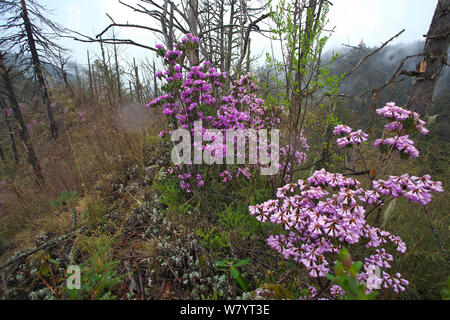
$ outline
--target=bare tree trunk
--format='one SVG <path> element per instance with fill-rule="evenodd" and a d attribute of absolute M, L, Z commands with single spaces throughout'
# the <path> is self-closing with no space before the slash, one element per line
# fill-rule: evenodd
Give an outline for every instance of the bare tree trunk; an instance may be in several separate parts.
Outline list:
<path fill-rule="evenodd" d="M 2 115 L 5 125 L 6 129 L 7 128 L 12 151 L 15 164 L 17 165 L 19 161 L 16 144 L 15 141 L 14 133 L 11 126 L 6 110 L 7 106 L 5 102 L 4 102 L 2 98 L 0 101 L 0 105 L 2 110 Z"/>
<path fill-rule="evenodd" d="M 199 25 L 198 20 L 198 0 L 189 0 L 188 5 L 188 20 L 191 33 L 195 36 L 198 37 L 198 29 Z M 191 51 L 191 52 L 189 56 L 190 65 L 195 66 L 199 64 L 199 50 L 198 48 L 196 49 Z"/>
<path fill-rule="evenodd" d="M 100 42 L 100 43 L 102 58 L 103 72 L 106 79 L 105 78 L 106 84 L 106 89 L 108 90 L 107 94 L 109 97 L 110 81 L 110 75 L 108 63 L 107 63 L 105 50 L 103 42 Z"/>
<path fill-rule="evenodd" d="M 73 98 L 75 95 L 71 85 L 70 85 L 65 67 L 67 63 L 68 59 L 63 57 L 61 52 L 59 52 L 58 58 L 59 62 L 60 74 L 64 82 L 67 91 L 68 90 L 70 93 Z"/>
<path fill-rule="evenodd" d="M 34 66 L 35 73 L 37 77 L 39 82 L 41 95 L 46 109 L 46 113 L 49 121 L 50 127 L 50 138 L 51 138 L 56 140 L 57 136 L 58 127 L 54 118 L 48 91 L 43 74 L 42 69 L 33 34 L 31 22 L 29 18 L 25 0 L 21 0 L 22 12 L 22 18 L 24 23 L 24 27 L 26 32 L 32 58 Z"/>
<path fill-rule="evenodd" d="M 130 100 L 133 101 L 133 91 L 132 84 L 131 80 L 129 80 L 129 84 L 130 96 Z"/>
<path fill-rule="evenodd" d="M 120 72 L 118 58 L 118 51 L 117 46 L 114 42 L 114 50 L 115 68 L 116 73 L 117 89 L 119 101 L 121 101 L 122 100 L 121 87 Z M 115 39 L 115 35 L 113 31 L 113 39 Z"/>
<path fill-rule="evenodd" d="M 89 90 L 90 98 L 92 99 L 94 95 L 93 81 L 91 65 L 90 59 L 89 50 L 87 50 L 88 68 L 89 86 Z"/>
<path fill-rule="evenodd" d="M 63 80 L 65 84 L 66 88 L 70 93 L 73 98 L 75 95 L 71 85 L 70 84 L 68 80 L 67 73 L 63 68 L 62 72 Z"/>
<path fill-rule="evenodd" d="M 220 69 L 224 71 L 225 63 L 225 28 L 221 28 L 220 31 Z M 222 27 L 224 25 L 224 21 L 225 7 L 224 0 L 221 0 L 220 5 L 219 21 L 219 25 Z"/>
<path fill-rule="evenodd" d="M 444 66 L 449 64 L 447 63 L 448 48 L 450 43 L 449 37 L 450 29 L 450 0 L 439 0 L 427 35 L 422 60 L 413 74 L 416 77 L 410 95 L 408 103 L 408 109 L 413 110 L 422 115 L 426 115 L 432 102 L 436 84 L 439 77 Z"/>
<path fill-rule="evenodd" d="M 168 2 L 170 1 L 165 0 L 163 6 L 163 11 L 160 17 L 161 29 L 165 39 L 166 45 L 169 50 L 173 50 L 174 34 L 173 22 L 174 16 L 174 11 L 173 4 L 174 3 L 170 2 L 170 14 L 168 11 Z M 169 17 L 169 20 L 167 20 L 167 17 Z"/>
<path fill-rule="evenodd" d="M 43 181 L 43 177 L 41 168 L 33 148 L 27 128 L 22 116 L 18 101 L 13 89 L 12 83 L 5 63 L 4 56 L 2 52 L 0 52 L 0 73 L 4 82 L 7 93 L 13 112 L 15 118 L 17 122 L 19 131 L 19 135 L 25 146 L 27 154 L 27 159 L 29 163 L 32 167 L 34 173 L 39 181 Z"/>
<path fill-rule="evenodd" d="M 155 62 L 153 59 L 153 72 L 154 80 L 153 78 L 154 84 L 154 97 L 157 97 L 158 95 L 158 84 L 156 74 L 156 69 Z"/>
<path fill-rule="evenodd" d="M 101 84 L 98 83 L 99 76 L 98 75 L 98 71 L 95 67 L 92 72 L 93 78 L 93 87 L 95 99 L 98 100 L 100 96 L 101 90 Z"/>
<path fill-rule="evenodd" d="M 142 103 L 142 93 L 140 80 L 139 75 L 139 70 L 137 65 L 136 64 L 135 58 L 133 58 L 133 64 L 135 76 L 135 90 L 137 98 L 138 103 Z"/>
<path fill-rule="evenodd" d="M 304 99 L 301 93 L 302 89 L 302 85 L 305 75 L 302 65 L 305 56 L 311 51 L 314 44 L 313 38 L 318 31 L 319 31 L 318 24 L 321 18 L 322 11 L 325 1 L 323 0 L 310 0 L 307 7 L 309 14 L 307 14 L 304 32 L 299 34 L 299 41 L 300 45 L 297 63 L 298 63 L 296 70 L 294 85 L 292 89 L 292 107 L 293 127 L 296 138 L 299 134 L 299 125 Z M 301 13 L 299 13 L 299 17 L 301 17 Z M 302 34 L 304 38 L 301 38 Z"/>
<path fill-rule="evenodd" d="M 235 4 L 236 0 L 231 0 L 231 8 L 229 24 L 230 26 L 228 30 L 227 39 L 227 49 L 225 55 L 225 72 L 229 75 L 230 75 L 231 67 L 232 54 L 233 44 L 233 27 L 235 11 Z M 228 81 L 228 77 L 227 80 L 227 86 L 226 84 L 227 88 L 229 84 Z"/>
<path fill-rule="evenodd" d="M 247 54 L 246 69 L 246 73 L 249 73 L 250 72 L 251 62 L 251 40 L 249 37 L 248 44 Z"/>

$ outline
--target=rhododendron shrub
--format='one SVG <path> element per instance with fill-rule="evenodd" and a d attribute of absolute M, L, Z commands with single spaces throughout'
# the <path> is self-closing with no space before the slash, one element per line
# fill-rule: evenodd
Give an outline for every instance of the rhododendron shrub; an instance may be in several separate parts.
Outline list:
<path fill-rule="evenodd" d="M 391 176 L 384 180 L 374 180 L 375 172 L 368 187 L 364 187 L 361 182 L 340 173 L 332 173 L 321 169 L 307 179 L 291 183 L 279 188 L 275 199 L 249 207 L 250 213 L 261 222 L 269 222 L 282 226 L 283 233 L 270 236 L 267 240 L 268 245 L 287 259 L 291 259 L 305 267 L 312 279 L 325 278 L 337 258 L 337 254 L 345 247 L 352 245 L 363 245 L 367 250 L 367 254 L 363 261 L 363 267 L 356 277 L 363 283 L 371 283 L 374 269 L 379 268 L 380 272 L 378 282 L 381 288 L 391 288 L 396 292 L 404 291 L 409 282 L 398 273 L 390 272 L 393 257 L 389 250 L 394 247 L 400 253 L 406 253 L 406 245 L 399 237 L 369 224 L 367 218 L 372 212 L 395 198 L 404 197 L 421 205 L 427 205 L 431 200 L 433 192 L 438 193 L 443 191 L 441 182 L 432 181 L 429 175 L 421 177 L 411 176 L 407 173 L 400 176 Z M 376 112 L 392 120 L 386 127 L 383 138 L 375 141 L 376 148 L 387 144 L 389 149 L 380 148 L 379 163 L 384 164 L 395 150 L 403 156 L 415 156 L 419 153 L 410 139 L 418 133 L 426 134 L 428 132 L 418 114 L 398 107 L 393 102 Z M 346 125 L 337 125 L 333 133 L 338 136 L 336 143 L 343 148 L 368 142 L 368 135 L 360 130 L 355 131 Z M 333 285 L 329 294 L 335 298 L 344 291 L 337 285 Z M 374 286 L 367 286 L 370 293 Z M 387 137 L 390 133 L 394 137 Z"/>
<path fill-rule="evenodd" d="M 259 89 L 257 80 L 249 73 L 232 82 L 230 88 L 225 87 L 229 75 L 211 66 L 210 62 L 206 61 L 197 66 L 187 67 L 189 54 L 198 46 L 198 39 L 187 33 L 180 43 L 174 45 L 174 50 L 167 50 L 161 45 L 156 46 L 158 53 L 163 59 L 166 70 L 155 73 L 165 83 L 162 87 L 164 94 L 152 100 L 146 107 L 161 107 L 169 122 L 171 130 L 182 128 L 190 131 L 193 143 L 192 147 L 194 156 L 192 161 L 172 166 L 168 171 L 179 178 L 181 188 L 188 192 L 204 186 L 206 177 L 202 175 L 200 165 L 203 153 L 207 152 L 214 158 L 216 165 L 225 163 L 227 145 L 224 138 L 227 131 L 252 131 L 277 129 L 280 124 L 280 118 L 285 112 L 283 107 L 272 106 L 267 107 L 264 100 L 258 94 Z M 263 165 L 259 160 L 254 163 L 249 161 L 230 166 L 217 166 L 213 169 L 208 168 L 208 172 L 218 170 L 216 177 L 222 182 L 226 184 L 236 179 L 250 180 L 252 176 L 258 174 Z M 301 135 L 299 145 L 303 146 L 303 150 L 298 150 L 289 145 L 282 148 L 281 153 L 282 161 L 278 168 L 287 176 L 292 166 L 290 162 L 299 165 L 306 160 L 306 154 L 302 152 L 308 148 L 305 138 Z M 259 137 L 248 133 L 244 155 L 240 154 L 236 144 L 234 152 L 237 157 L 256 156 L 250 152 L 249 148 Z M 267 157 L 270 157 L 272 144 L 268 143 L 267 148 Z M 161 132 L 160 136 L 171 135 L 172 131 Z M 239 137 L 235 137 L 237 145 Z M 201 127 L 195 125 L 201 122 Z"/>

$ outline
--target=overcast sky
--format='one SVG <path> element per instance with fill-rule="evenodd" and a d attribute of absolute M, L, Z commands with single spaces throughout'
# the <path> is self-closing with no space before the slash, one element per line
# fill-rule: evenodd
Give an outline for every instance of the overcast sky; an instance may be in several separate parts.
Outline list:
<path fill-rule="evenodd" d="M 326 48 L 336 47 L 342 44 L 356 45 L 363 40 L 368 45 L 374 46 L 382 43 L 401 30 L 407 29 L 394 43 L 407 43 L 423 39 L 423 35 L 427 33 L 438 0 L 332 0 L 333 5 L 330 11 L 328 28 L 335 27 L 335 31 Z M 93 36 L 98 33 L 110 23 L 106 16 L 107 12 L 118 22 L 124 22 L 148 24 L 148 20 L 143 14 L 135 13 L 113 0 L 39 0 L 40 3 L 45 4 L 54 11 L 53 19 L 65 27 Z M 98 44 L 84 44 L 73 41 L 64 41 L 64 45 L 71 49 L 74 57 L 79 63 L 86 63 L 86 49 L 97 50 Z M 122 30 L 118 31 L 121 38 L 130 38 L 147 45 L 153 45 L 159 41 L 146 31 L 138 30 Z M 129 47 L 121 49 L 124 56 L 142 58 L 149 52 L 143 49 Z M 253 41 L 253 53 L 262 52 L 267 45 L 260 41 Z M 134 3 L 139 0 L 124 0 L 128 3 Z"/>

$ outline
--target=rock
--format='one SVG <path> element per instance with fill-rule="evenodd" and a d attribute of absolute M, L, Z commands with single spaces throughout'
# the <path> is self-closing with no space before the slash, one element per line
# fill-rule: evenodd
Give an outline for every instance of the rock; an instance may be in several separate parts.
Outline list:
<path fill-rule="evenodd" d="M 293 298 L 293 294 L 288 290 L 286 288 L 279 284 L 264 284 L 262 287 L 258 288 L 251 293 L 251 298 L 254 300 L 292 300 Z"/>

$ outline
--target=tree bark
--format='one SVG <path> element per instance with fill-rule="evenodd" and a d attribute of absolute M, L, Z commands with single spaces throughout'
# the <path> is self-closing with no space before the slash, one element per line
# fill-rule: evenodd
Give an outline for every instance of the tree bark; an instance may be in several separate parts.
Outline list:
<path fill-rule="evenodd" d="M 137 98 L 138 103 L 142 103 L 143 99 L 142 94 L 142 88 L 139 76 L 139 69 L 137 65 L 136 64 L 135 58 L 133 58 L 133 67 L 135 75 L 135 91 Z"/>
<path fill-rule="evenodd" d="M 120 70 L 118 59 L 118 51 L 117 46 L 115 43 L 113 47 L 114 51 L 115 67 L 117 86 L 117 90 L 119 101 L 123 100 L 122 99 L 121 87 Z M 115 34 L 113 31 L 113 38 L 115 41 Z"/>
<path fill-rule="evenodd" d="M 231 7 L 229 25 L 227 37 L 227 47 L 225 55 L 225 72 L 229 75 L 230 75 L 231 67 L 232 56 L 233 40 L 233 28 L 235 12 L 235 4 L 236 0 L 231 0 Z M 228 86 L 228 79 L 227 81 L 227 88 Z"/>
<path fill-rule="evenodd" d="M 224 71 L 225 63 L 225 28 L 221 28 L 220 31 L 220 41 L 219 45 L 220 51 L 220 69 Z M 221 0 L 220 5 L 219 21 L 219 25 L 222 27 L 224 24 L 224 19 L 225 11 L 224 4 L 224 0 Z"/>
<path fill-rule="evenodd" d="M 66 90 L 70 92 L 72 99 L 75 95 L 73 89 L 69 82 L 68 77 L 65 66 L 66 66 L 68 59 L 64 58 L 61 52 L 60 51 L 58 56 L 59 64 L 60 74 L 64 82 L 66 89 Z"/>
<path fill-rule="evenodd" d="M 89 86 L 89 90 L 90 98 L 93 99 L 94 95 L 93 78 L 92 72 L 90 59 L 89 50 L 87 50 L 88 68 Z"/>
<path fill-rule="evenodd" d="M 6 128 L 7 128 L 9 137 L 14 160 L 15 164 L 17 165 L 19 161 L 16 144 L 15 141 L 14 133 L 11 126 L 6 110 L 7 106 L 5 102 L 4 102 L 2 98 L 0 101 L 0 105 L 2 110 L 2 115 Z"/>
<path fill-rule="evenodd" d="M 32 166 L 34 174 L 39 181 L 43 181 L 43 177 L 41 168 L 33 148 L 29 134 L 25 122 L 24 122 L 17 98 L 14 92 L 11 80 L 5 63 L 4 56 L 2 52 L 0 52 L 0 73 L 4 83 L 5 87 L 13 112 L 15 118 L 17 122 L 19 131 L 19 135 L 25 146 L 27 154 L 27 159 L 30 165 Z"/>
<path fill-rule="evenodd" d="M 198 0 L 189 0 L 188 3 L 188 19 L 190 30 L 193 36 L 199 37 L 198 36 L 198 29 L 199 25 L 198 20 Z M 189 55 L 190 66 L 195 66 L 199 64 L 199 50 L 197 47 L 194 51 L 193 49 Z"/>
<path fill-rule="evenodd" d="M 35 73 L 39 83 L 41 95 L 46 109 L 46 113 L 49 121 L 50 127 L 50 138 L 55 139 L 56 141 L 57 135 L 58 127 L 56 123 L 52 109 L 48 91 L 46 83 L 43 75 L 42 68 L 36 46 L 32 29 L 32 25 L 28 15 L 28 11 L 26 5 L 25 0 L 21 0 L 22 14 L 22 18 L 24 23 L 24 27 L 27 35 L 27 38 L 31 53 L 34 66 Z"/>
<path fill-rule="evenodd" d="M 154 94 L 154 98 L 158 97 L 159 93 L 158 92 L 158 84 L 156 74 L 156 69 L 155 62 L 153 59 L 153 74 L 154 88 L 153 92 Z"/>
<path fill-rule="evenodd" d="M 448 65 L 447 59 L 449 43 L 450 21 L 450 0 L 439 0 L 426 38 L 422 59 L 420 63 L 417 67 L 414 83 L 412 88 L 407 106 L 411 110 L 425 116 L 431 106 L 436 84 L 439 77 L 444 66 Z"/>

